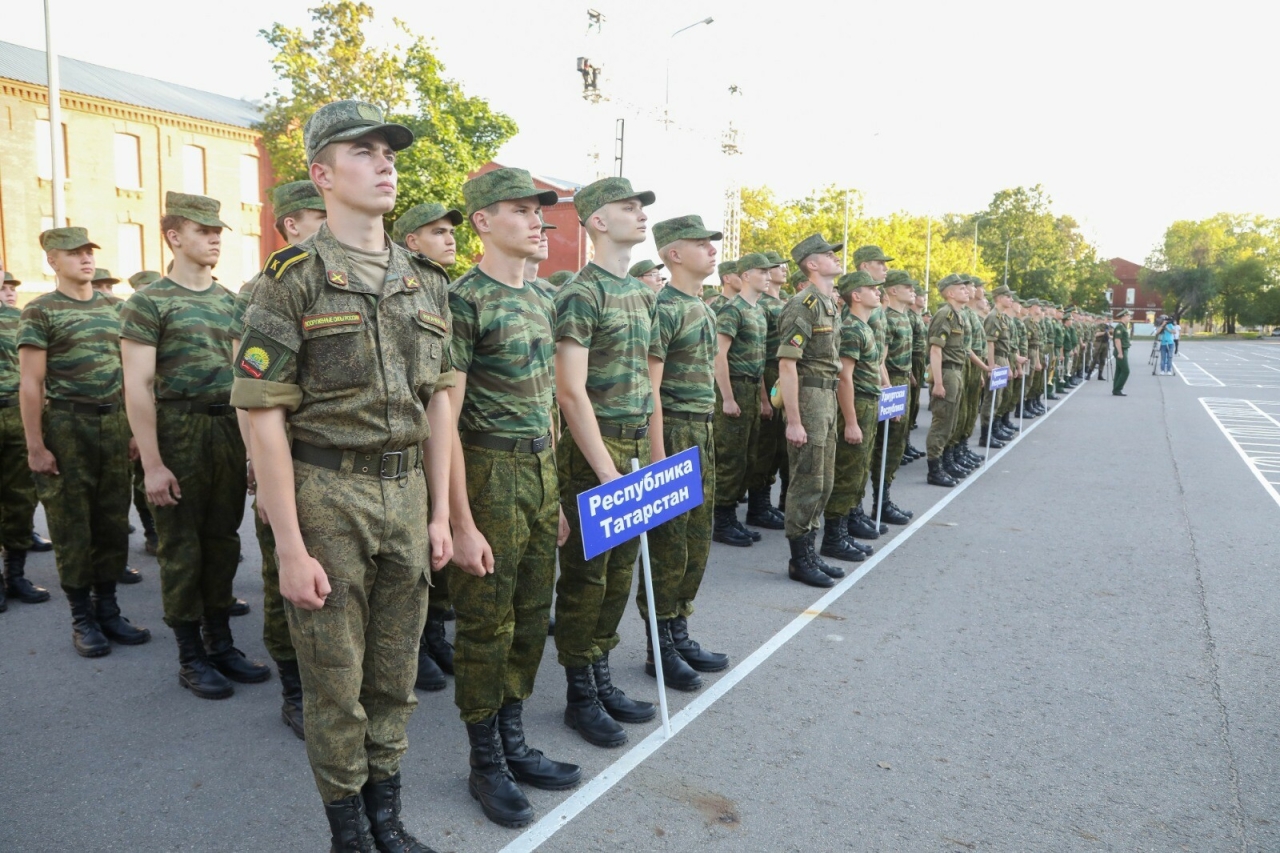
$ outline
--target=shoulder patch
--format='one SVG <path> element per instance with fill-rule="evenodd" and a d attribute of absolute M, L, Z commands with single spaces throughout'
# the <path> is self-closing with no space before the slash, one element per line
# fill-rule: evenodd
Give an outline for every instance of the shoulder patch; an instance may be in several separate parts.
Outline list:
<path fill-rule="evenodd" d="M 424 309 L 420 309 L 417 314 L 419 321 L 428 325 L 433 326 L 443 331 L 447 330 L 444 319 L 440 315 L 427 311 Z"/>
<path fill-rule="evenodd" d="M 805 338 L 804 334 L 800 333 L 794 333 L 788 341 L 786 345 L 799 349 L 803 349 Z"/>
<path fill-rule="evenodd" d="M 278 250 L 269 256 L 264 266 L 263 272 L 276 280 L 280 280 L 286 270 L 294 264 L 309 256 L 309 252 L 294 245 L 289 245 Z"/>
<path fill-rule="evenodd" d="M 817 303 L 818 299 L 816 295 L 811 293 L 802 300 L 803 305 L 808 308 L 812 308 Z"/>

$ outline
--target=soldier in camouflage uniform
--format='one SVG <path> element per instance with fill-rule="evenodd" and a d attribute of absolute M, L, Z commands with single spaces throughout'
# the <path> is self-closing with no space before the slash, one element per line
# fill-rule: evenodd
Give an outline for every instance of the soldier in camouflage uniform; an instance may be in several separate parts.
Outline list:
<path fill-rule="evenodd" d="M 632 248 L 645 240 L 647 216 L 642 209 L 655 200 L 652 191 L 635 191 L 625 178 L 605 178 L 578 190 L 573 203 L 593 245 L 595 258 L 556 294 L 557 325 L 556 394 L 565 427 L 557 448 L 560 500 L 572 533 L 560 552 L 560 575 L 556 587 L 555 638 L 559 663 L 565 668 L 568 685 L 565 723 L 595 745 L 609 747 L 625 744 L 626 734 L 618 722 L 645 722 L 657 714 L 654 704 L 630 699 L 612 683 L 608 654 L 619 642 L 617 628 L 629 598 L 640 541 L 635 538 L 589 560 L 584 557 L 576 497 L 584 491 L 617 478 L 637 458 L 642 466 L 649 463 L 648 419 L 653 407 L 647 365 L 654 293 L 627 273 Z M 658 638 L 664 652 L 671 643 L 668 630 Z"/>
<path fill-rule="evenodd" d="M 659 293 L 664 286 L 661 271 L 665 265 L 646 259 L 633 265 L 628 272 L 630 276 L 641 281 L 654 291 L 655 295 Z"/>
<path fill-rule="evenodd" d="M 868 455 L 868 466 L 858 472 L 860 479 L 855 489 L 856 501 L 853 507 L 848 526 L 851 535 L 863 539 L 875 539 L 888 532 L 887 524 L 881 522 L 878 527 L 875 521 L 864 512 L 862 503 L 870 473 L 874 467 L 869 463 L 872 456 Z M 882 285 L 887 275 L 887 263 L 895 259 L 885 255 L 880 246 L 868 245 L 855 250 L 853 257 L 855 269 L 866 273 L 877 286 Z M 888 332 L 887 319 L 882 304 L 877 304 L 867 319 L 867 323 L 874 333 L 879 350 L 880 362 L 879 368 L 880 387 L 888 387 L 888 374 L 884 362 L 888 348 Z M 864 553 L 871 554 L 870 548 L 864 548 Z M 868 447 L 868 454 L 873 453 L 873 448 Z"/>
<path fill-rule="evenodd" d="M 914 302 L 914 287 L 916 283 L 904 270 L 887 271 L 883 285 L 884 303 L 883 307 L 887 330 L 887 343 L 884 362 L 889 387 L 911 385 L 912 360 L 914 348 L 914 334 L 909 306 Z M 871 463 L 872 486 L 877 495 L 881 495 L 880 459 L 884 457 L 883 492 L 882 503 L 873 507 L 871 519 L 878 517 L 889 524 L 904 525 L 909 523 L 914 513 L 899 508 L 892 500 L 890 489 L 906 451 L 908 426 L 908 418 L 904 415 L 889 421 L 887 432 L 888 446 L 885 450 L 886 429 L 876 428 L 875 448 L 872 452 Z"/>
<path fill-rule="evenodd" d="M 654 413 L 651 420 L 650 443 L 654 462 L 697 446 L 702 477 L 703 504 L 656 527 L 648 534 L 654 585 L 655 615 L 663 635 L 670 631 L 673 642 L 662 658 L 665 683 L 678 689 L 695 690 L 703 683 L 697 673 L 721 671 L 729 665 L 728 656 L 702 649 L 689 635 L 688 622 L 706 567 L 712 535 L 712 513 L 718 478 L 717 449 L 712 423 L 716 406 L 714 371 L 717 347 L 716 316 L 698 297 L 703 281 L 714 271 L 716 250 L 712 242 L 722 239 L 722 233 L 707 230 L 699 216 L 685 216 L 657 223 L 653 228 L 655 244 L 672 277 L 670 284 L 657 294 L 647 363 L 654 387 Z M 636 599 L 642 617 L 649 618 L 645 589 L 640 588 Z M 645 671 L 655 676 L 651 660 Z"/>
<path fill-rule="evenodd" d="M 159 541 L 158 555 L 165 622 L 174 630 L 179 652 L 179 683 L 200 698 L 221 699 L 233 694 L 232 682 L 253 683 L 269 679 L 269 668 L 249 661 L 235 648 L 229 624 L 233 584 L 240 552 L 239 526 L 243 516 L 246 488 L 245 451 L 231 405 L 231 318 L 236 297 L 212 279 L 226 225 L 218 218 L 220 204 L 212 198 L 169 191 L 161 230 L 175 258 L 171 274 L 134 294 L 122 309 L 121 333 L 128 416 L 143 465 L 148 502 L 152 505 Z"/>
<path fill-rule="evenodd" d="M 44 231 L 39 239 L 58 281 L 55 290 L 34 299 L 22 312 L 17 339 L 21 374 L 19 398 L 30 468 L 49 523 L 60 582 L 72 609 L 74 647 L 84 657 L 99 657 L 112 651 L 108 640 L 128 645 L 146 643 L 151 632 L 134 626 L 120 614 L 115 589 L 126 564 L 128 546 L 129 464 L 130 437 L 122 408 L 122 382 L 119 343 L 119 314 L 116 306 L 91 288 L 96 246 L 83 228 L 67 227 Z"/>
<path fill-rule="evenodd" d="M 763 253 L 751 253 L 740 258 L 737 264 L 740 291 L 717 312 L 716 398 L 715 439 L 717 465 L 713 541 L 738 547 L 750 547 L 761 535 L 747 530 L 737 518 L 736 507 L 745 487 L 752 449 L 757 443 L 761 408 L 767 401 L 763 382 L 767 321 L 758 301 L 767 285 L 768 271 L 773 265 Z"/>
<path fill-rule="evenodd" d="M 121 299 L 114 294 L 112 288 L 114 284 L 120 283 L 120 279 L 114 277 L 108 269 L 104 268 L 95 268 L 94 276 L 91 282 L 93 289 L 107 297 L 113 304 L 123 302 Z"/>
<path fill-rule="evenodd" d="M 709 306 L 717 313 L 735 297 L 740 290 L 742 285 L 741 279 L 738 274 L 737 259 L 729 259 L 718 263 L 717 270 L 721 285 L 721 291 L 708 300 Z"/>
<path fill-rule="evenodd" d="M 556 192 L 538 190 L 526 170 L 502 168 L 479 175 L 463 184 L 467 213 L 485 248 L 481 261 L 450 286 L 449 300 L 452 318 L 450 360 L 458 379 L 448 393 L 459 418 L 459 443 L 452 458 L 450 498 L 455 552 L 449 571 L 457 616 L 455 699 L 471 746 L 469 788 L 490 820 L 510 828 L 527 825 L 535 812 L 516 781 L 551 791 L 571 787 L 582 777 L 580 767 L 548 759 L 525 742 L 522 718 L 523 702 L 531 696 L 546 640 L 558 544 L 569 534 L 560 509 L 551 425 L 554 377 L 554 307 L 550 295 L 528 278 L 528 262 L 544 252 L 542 206 L 556 203 Z"/>
<path fill-rule="evenodd" d="M 552 292 L 558 291 L 562 286 L 570 281 L 574 276 L 574 272 L 567 270 L 562 270 L 551 274 L 547 279 L 548 284 Z"/>
<path fill-rule="evenodd" d="M 158 539 L 152 514 L 147 503 L 144 482 L 145 478 L 140 457 L 132 461 L 133 505 L 138 514 L 143 526 L 144 536 L 144 550 L 151 555 L 156 555 L 158 547 Z M 140 271 L 132 275 L 128 280 L 131 287 L 135 292 L 142 289 L 163 277 L 160 273 L 153 271 Z M 122 578 L 122 582 L 128 582 L 127 578 Z"/>
<path fill-rule="evenodd" d="M 1003 285 L 993 290 L 994 310 L 989 310 L 984 319 L 984 334 L 986 341 L 986 358 L 989 368 L 1010 366 L 1013 330 L 1007 311 L 1012 301 L 1009 288 Z M 993 421 L 992 416 L 993 406 L 998 411 L 1012 390 L 1012 371 L 1010 371 L 1010 384 L 1003 389 L 993 391 L 988 388 L 984 388 L 981 406 L 982 431 L 980 437 L 980 444 L 989 449 L 997 449 L 1004 446 L 1006 439 L 999 420 Z"/>
<path fill-rule="evenodd" d="M 964 385 L 963 402 L 951 440 L 951 473 L 954 479 L 962 479 L 982 464 L 982 458 L 971 452 L 968 446 L 968 440 L 976 427 L 989 368 L 985 357 L 987 348 L 982 317 L 974 307 L 980 304 L 984 312 L 989 309 L 985 299 L 982 281 L 974 276 L 962 275 L 971 300 L 961 309 L 968 331 L 967 345 L 969 350 Z"/>
<path fill-rule="evenodd" d="M 1094 324 L 1092 333 L 1094 345 L 1093 350 L 1093 362 L 1090 369 L 1085 378 L 1089 379 L 1092 372 L 1096 371 L 1098 380 L 1103 381 L 1110 342 L 1110 326 L 1101 318 L 1096 318 Z"/>
<path fill-rule="evenodd" d="M 1026 301 L 1026 324 L 1028 339 L 1028 368 L 1027 395 L 1024 401 L 1024 409 L 1034 416 L 1039 416 L 1046 411 L 1042 402 L 1044 375 L 1045 345 L 1043 315 L 1040 300 L 1032 298 Z"/>
<path fill-rule="evenodd" d="M 961 310 L 969 298 L 969 291 L 957 274 L 949 274 L 936 285 L 945 302 L 931 318 L 929 329 L 931 390 L 930 410 L 932 417 L 927 439 L 928 484 L 953 488 L 958 483 L 951 475 L 945 463 L 950 461 L 950 442 L 959 412 L 963 390 L 964 368 L 970 354 L 966 341 L 966 324 Z"/>
<path fill-rule="evenodd" d="M 821 234 L 810 235 L 791 249 L 791 257 L 810 282 L 786 303 L 779 321 L 779 388 L 785 414 L 791 480 L 785 512 L 785 533 L 790 547 L 789 578 L 811 586 L 830 588 L 845 572 L 822 561 L 815 551 L 816 534 L 833 486 L 837 444 L 837 389 L 840 371 L 839 346 L 841 335 L 840 316 L 832 288 L 841 268 L 835 253 L 843 249 L 843 244 L 829 244 Z"/>
<path fill-rule="evenodd" d="M 303 126 L 311 179 L 323 195 L 329 218 L 311 238 L 276 252 L 266 262 L 244 316 L 243 337 L 234 363 L 233 405 L 249 410 L 258 499 L 275 536 L 282 591 L 302 681 L 308 758 L 330 823 L 334 850 L 425 850 L 400 821 L 400 761 L 407 747 L 406 724 L 415 704 L 416 649 L 424 625 L 431 572 L 443 569 L 453 553 L 449 522 L 449 462 L 457 432 L 448 397 L 436 391 L 452 384 L 447 352 L 451 327 L 444 270 L 423 256 L 410 254 L 385 236 L 379 219 L 395 205 L 395 153 L 413 143 L 413 133 L 404 126 L 384 123 L 379 107 L 353 100 L 323 105 Z"/>
<path fill-rule="evenodd" d="M 34 584 L 25 577 L 26 556 L 31 547 L 32 522 L 37 504 L 34 484 L 26 457 L 26 447 L 18 401 L 20 381 L 17 340 L 21 313 L 16 307 L 16 289 L 22 282 L 6 270 L 0 285 L 0 543 L 4 549 L 4 576 L 0 588 L 0 613 L 7 609 L 6 596 L 30 604 L 48 601 L 51 596 L 47 590 Z"/>
<path fill-rule="evenodd" d="M 907 454 L 912 460 L 923 458 L 927 455 L 911 443 L 909 432 L 916 429 L 921 397 L 928 360 L 928 328 L 923 316 L 927 306 L 927 291 L 922 284 L 917 283 L 914 287 L 915 297 L 910 306 L 909 317 L 912 324 L 913 340 L 911 386 L 909 405 L 909 422 L 907 442 Z"/>
<path fill-rule="evenodd" d="M 778 381 L 778 360 L 776 355 L 779 344 L 778 323 L 785 303 L 779 294 L 788 277 L 786 260 L 777 252 L 765 252 L 766 258 L 775 265 L 769 269 L 768 287 L 758 302 L 765 316 L 767 330 L 765 352 L 764 385 L 766 397 L 762 404 L 758 439 L 753 450 L 747 482 L 748 496 L 747 525 L 766 529 L 781 530 L 785 527 L 783 513 L 771 504 L 771 491 L 776 473 L 781 475 L 780 505 L 784 506 L 789 479 L 786 449 L 784 419 L 781 412 L 775 412 L 767 397 Z"/>

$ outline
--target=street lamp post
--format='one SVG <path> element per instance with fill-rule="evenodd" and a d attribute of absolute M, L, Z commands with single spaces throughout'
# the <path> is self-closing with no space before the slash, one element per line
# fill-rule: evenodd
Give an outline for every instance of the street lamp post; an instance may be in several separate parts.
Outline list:
<path fill-rule="evenodd" d="M 710 16 L 681 28 L 672 33 L 669 39 L 665 67 L 664 116 L 664 129 L 669 129 L 670 122 L 669 113 L 670 71 L 671 47 L 671 41 L 677 35 L 699 25 L 709 25 L 713 23 L 713 17 Z"/>
<path fill-rule="evenodd" d="M 1008 282 L 1008 275 L 1010 255 L 1010 247 L 1013 239 L 1022 239 L 1021 234 L 1020 236 L 1007 238 L 1006 243 L 1006 255 L 1004 265 L 1004 270 L 1003 283 L 1007 288 Z"/>
<path fill-rule="evenodd" d="M 979 224 L 983 221 L 985 221 L 991 217 L 979 217 L 975 219 L 974 232 L 973 255 L 973 260 L 971 272 L 976 274 L 976 268 L 978 256 L 978 240 Z"/>

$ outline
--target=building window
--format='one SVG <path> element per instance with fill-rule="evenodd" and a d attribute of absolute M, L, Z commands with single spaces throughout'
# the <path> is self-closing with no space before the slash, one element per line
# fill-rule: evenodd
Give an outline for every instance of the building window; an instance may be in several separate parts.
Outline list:
<path fill-rule="evenodd" d="M 240 162 L 240 182 L 241 202 L 247 204 L 261 204 L 261 194 L 259 180 L 259 158 L 251 155 L 242 155 Z"/>
<path fill-rule="evenodd" d="M 123 279 L 135 273 L 144 269 L 143 242 L 143 226 L 135 223 L 122 223 L 118 225 L 117 238 L 117 267 L 115 271 L 117 276 Z"/>
<path fill-rule="evenodd" d="M 1135 288 L 1127 288 L 1126 293 L 1125 306 L 1133 306 L 1135 303 Z"/>
<path fill-rule="evenodd" d="M 37 176 L 42 179 L 51 181 L 53 177 L 52 141 L 50 134 L 51 123 L 47 120 L 40 119 L 36 120 L 36 138 Z M 63 174 L 64 178 L 69 178 L 69 163 L 66 126 L 64 122 L 62 126 Z"/>
<path fill-rule="evenodd" d="M 183 184 L 184 192 L 191 194 L 206 195 L 206 173 L 205 150 L 198 146 L 184 145 L 182 151 L 183 173 Z"/>
<path fill-rule="evenodd" d="M 260 247 L 260 237 L 251 235 L 241 235 L 241 281 L 247 282 L 253 279 L 261 270 Z"/>
<path fill-rule="evenodd" d="M 117 133 L 114 137 L 116 185 L 118 189 L 131 190 L 141 190 L 140 138 L 130 134 Z"/>

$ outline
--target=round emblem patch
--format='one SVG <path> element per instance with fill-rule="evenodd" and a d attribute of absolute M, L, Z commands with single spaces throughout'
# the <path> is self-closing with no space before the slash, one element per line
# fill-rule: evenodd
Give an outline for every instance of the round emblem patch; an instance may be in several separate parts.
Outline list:
<path fill-rule="evenodd" d="M 244 355 L 243 360 L 254 366 L 258 371 L 263 372 L 267 369 L 271 362 L 270 356 L 266 350 L 257 346 L 248 348 Z"/>

